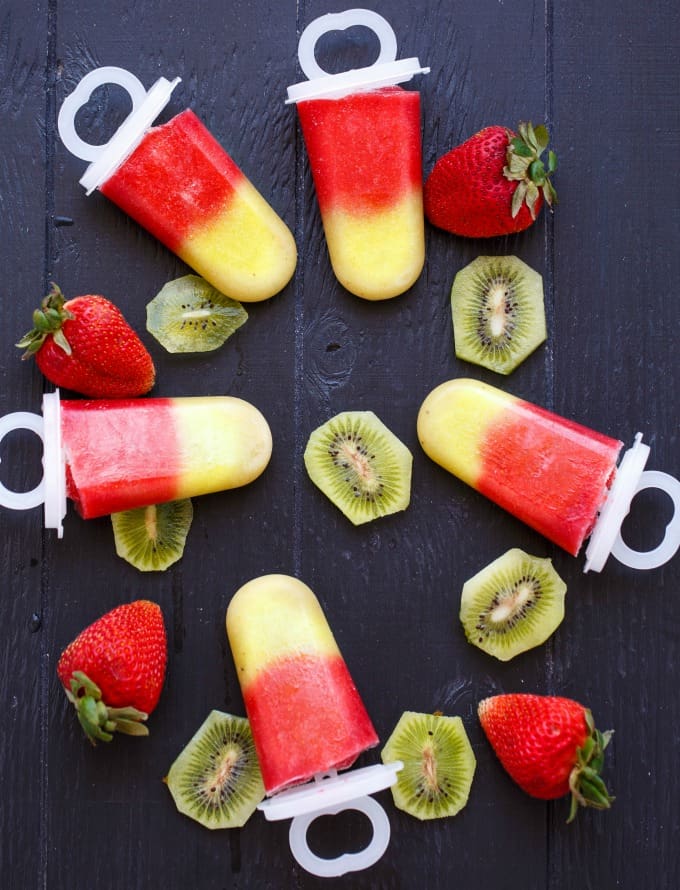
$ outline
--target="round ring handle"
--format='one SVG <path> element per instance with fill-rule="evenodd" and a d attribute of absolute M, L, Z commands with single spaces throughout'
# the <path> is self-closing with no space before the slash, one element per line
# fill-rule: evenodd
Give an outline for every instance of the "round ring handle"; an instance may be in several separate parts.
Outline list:
<path fill-rule="evenodd" d="M 663 540 L 656 548 L 645 552 L 636 551 L 629 547 L 623 540 L 620 530 L 611 551 L 612 555 L 621 563 L 632 568 L 643 569 L 652 569 L 664 564 L 674 556 L 680 546 L 680 481 L 668 474 L 658 471 L 644 471 L 635 490 L 635 494 L 645 489 L 652 488 L 660 489 L 666 492 L 673 501 L 674 513 L 666 528 Z"/>
<path fill-rule="evenodd" d="M 397 53 L 397 43 L 395 33 L 387 20 L 372 10 L 357 8 L 338 13 L 331 13 L 318 17 L 307 26 L 300 37 L 298 52 L 300 66 L 309 80 L 330 75 L 316 61 L 315 48 L 320 37 L 331 31 L 337 30 L 341 31 L 354 26 L 365 26 L 375 33 L 380 43 L 380 52 L 375 65 L 395 61 Z"/>
<path fill-rule="evenodd" d="M 35 488 L 25 492 L 15 492 L 8 489 L 0 482 L 0 505 L 6 507 L 17 510 L 30 509 L 43 503 L 45 498 L 45 485 L 43 477 Z M 0 442 L 9 432 L 19 429 L 25 429 L 34 432 L 44 441 L 44 424 L 41 416 L 28 412 L 14 412 L 0 418 Z"/>
<path fill-rule="evenodd" d="M 114 66 L 105 66 L 94 70 L 85 75 L 74 90 L 64 101 L 59 112 L 57 124 L 61 140 L 71 153 L 82 160 L 95 161 L 102 153 L 108 144 L 93 145 L 82 140 L 75 130 L 75 117 L 80 108 L 86 105 L 95 89 L 103 84 L 117 84 L 128 92 L 132 102 L 132 113 L 138 109 L 146 97 L 147 92 L 137 77 L 127 70 Z"/>
<path fill-rule="evenodd" d="M 289 832 L 289 841 L 291 850 L 298 863 L 310 873 L 320 877 L 337 877 L 352 871 L 360 871 L 374 864 L 384 853 L 388 845 L 390 836 L 390 826 L 388 817 L 379 803 L 369 796 L 355 798 L 350 802 L 328 807 L 322 811 L 296 816 L 292 821 Z M 319 816 L 328 814 L 333 815 L 351 809 L 364 813 L 372 823 L 373 837 L 367 847 L 357 853 L 346 853 L 332 859 L 324 859 L 311 852 L 307 842 L 307 833 L 310 825 Z"/>

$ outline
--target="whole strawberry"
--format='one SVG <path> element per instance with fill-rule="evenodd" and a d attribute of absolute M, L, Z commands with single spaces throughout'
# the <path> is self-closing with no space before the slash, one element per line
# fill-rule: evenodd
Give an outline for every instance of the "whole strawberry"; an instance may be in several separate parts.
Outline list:
<path fill-rule="evenodd" d="M 60 289 L 53 282 L 50 292 L 33 315 L 34 328 L 21 339 L 16 346 L 26 350 L 22 358 L 26 359 L 34 355 L 39 368 L 46 378 L 56 385 L 95 398 L 118 398 L 139 396 L 149 391 L 155 382 L 155 370 L 151 357 L 139 338 L 126 321 L 118 308 L 104 297 L 96 295 L 80 296 L 66 301 Z"/>
<path fill-rule="evenodd" d="M 478 706 L 479 719 L 486 735 L 503 766 L 513 779 L 527 794 L 542 799 L 554 799 L 572 793 L 569 822 L 573 820 L 580 805 L 608 810 L 613 800 L 599 774 L 604 763 L 604 751 L 612 735 L 611 730 L 601 734 L 595 727 L 590 710 L 573 700 L 561 697 L 526 694 L 506 694 L 484 699 Z"/>
<path fill-rule="evenodd" d="M 57 667 L 57 673 L 69 699 L 75 707 L 80 723 L 93 745 L 97 740 L 110 741 L 114 731 L 135 735 L 148 735 L 148 729 L 142 724 L 157 705 L 164 681 L 167 658 L 167 641 L 162 613 L 158 604 L 145 600 L 139 600 L 115 608 L 84 629 L 62 654 Z"/>
<path fill-rule="evenodd" d="M 475 238 L 494 237 L 518 232 L 527 228 L 535 221 L 544 201 L 551 205 L 556 202 L 556 194 L 549 177 L 557 167 L 555 152 L 549 151 L 547 171 L 540 157 L 550 141 L 545 125 L 534 127 L 529 123 L 519 123 L 518 134 L 502 126 L 487 127 L 439 159 L 426 181 L 424 189 L 424 203 L 426 216 L 432 224 L 458 235 Z"/>

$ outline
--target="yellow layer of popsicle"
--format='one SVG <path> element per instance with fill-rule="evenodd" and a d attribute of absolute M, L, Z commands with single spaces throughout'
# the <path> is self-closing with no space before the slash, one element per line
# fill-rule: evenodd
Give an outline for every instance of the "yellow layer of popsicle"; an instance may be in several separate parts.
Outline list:
<path fill-rule="evenodd" d="M 517 401 L 516 397 L 469 378 L 457 378 L 442 384 L 433 390 L 425 399 L 419 412 L 417 423 L 418 438 L 426 454 L 443 467 L 471 486 L 475 486 L 482 470 L 482 460 L 480 446 L 490 426 L 508 406 Z"/>
<path fill-rule="evenodd" d="M 369 300 L 384 300 L 404 293 L 416 280 L 422 270 L 425 254 L 422 194 L 418 191 L 406 197 L 389 209 L 372 211 L 361 214 L 351 214 L 344 210 L 327 210 L 323 216 L 323 224 L 331 261 L 336 277 L 351 293 Z"/>
<path fill-rule="evenodd" d="M 290 230 L 250 182 L 243 178 L 225 206 L 223 213 L 212 217 L 205 225 L 197 228 L 188 235 L 177 250 L 178 255 L 189 265 L 224 294 L 242 302 L 255 302 L 267 299 L 282 290 L 293 275 L 297 259 L 296 245 Z"/>
<path fill-rule="evenodd" d="M 272 446 L 271 431 L 263 415 L 252 405 L 240 398 L 226 397 L 201 397 L 173 400 L 173 413 L 178 443 L 180 472 L 177 498 L 183 498 L 242 486 L 254 480 L 265 470 L 271 456 Z"/>
<path fill-rule="evenodd" d="M 288 575 L 272 574 L 254 579 L 239 589 L 229 604 L 226 620 L 227 632 L 241 687 L 246 688 L 267 665 L 284 656 L 307 654 L 319 656 L 340 656 L 339 650 L 317 598 L 306 584 Z M 296 617 L 291 627 L 291 615 Z"/>

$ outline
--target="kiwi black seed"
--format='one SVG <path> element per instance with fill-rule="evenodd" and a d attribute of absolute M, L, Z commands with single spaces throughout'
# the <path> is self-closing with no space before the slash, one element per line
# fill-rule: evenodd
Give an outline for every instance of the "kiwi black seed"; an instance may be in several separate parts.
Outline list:
<path fill-rule="evenodd" d="M 515 547 L 492 562 L 464 584 L 460 603 L 460 618 L 468 641 L 502 661 L 506 661 L 527 650 L 542 644 L 555 630 L 563 620 L 566 585 L 554 568 L 550 559 L 534 557 Z"/>
<path fill-rule="evenodd" d="M 172 765 L 165 780 L 179 811 L 211 829 L 242 827 L 266 795 L 248 719 L 213 710 Z"/>
<path fill-rule="evenodd" d="M 455 349 L 458 358 L 480 365 L 501 374 L 509 374 L 547 338 L 542 277 L 516 256 L 481 256 L 457 273 L 453 283 L 451 299 Z"/>
<path fill-rule="evenodd" d="M 435 714 L 429 714 L 406 711 L 402 715 L 381 753 L 383 763 L 402 761 L 404 765 L 397 775 L 397 781 L 391 788 L 396 807 L 422 820 L 452 816 L 459 812 L 467 803 L 476 766 L 476 760 L 461 718 Z"/>
<path fill-rule="evenodd" d="M 174 501 L 111 514 L 117 556 L 121 557 L 141 571 L 163 571 L 182 557 L 193 516 L 193 508 L 190 498 Z"/>
<path fill-rule="evenodd" d="M 311 479 L 344 514 L 356 525 L 405 509 L 410 502 L 412 455 L 406 446 L 370 411 L 348 411 L 337 415 L 311 433 L 304 455 L 305 466 Z"/>
<path fill-rule="evenodd" d="M 170 353 L 186 353 L 211 351 L 220 347 L 248 318 L 247 312 L 239 302 L 223 294 L 199 276 L 188 275 L 167 283 L 153 300 L 147 304 L 147 329 Z"/>

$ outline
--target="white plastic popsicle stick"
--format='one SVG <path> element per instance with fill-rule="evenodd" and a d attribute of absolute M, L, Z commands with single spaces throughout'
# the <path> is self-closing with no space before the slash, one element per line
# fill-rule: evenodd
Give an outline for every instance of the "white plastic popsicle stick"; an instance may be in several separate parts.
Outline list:
<path fill-rule="evenodd" d="M 368 795 L 392 786 L 404 764 L 400 761 L 387 764 L 379 764 L 339 775 L 333 771 L 306 784 L 277 794 L 258 805 L 268 821 L 293 818 L 289 833 L 290 847 L 296 860 L 310 873 L 323 877 L 331 877 L 366 868 L 378 860 L 386 850 L 390 836 L 389 820 L 381 806 Z M 351 809 L 363 812 L 371 822 L 373 830 L 372 841 L 361 851 L 329 859 L 320 858 L 310 850 L 307 841 L 307 832 L 312 822 L 323 815 L 333 815 Z"/>
<path fill-rule="evenodd" d="M 75 118 L 78 111 L 88 103 L 93 92 L 100 86 L 106 84 L 117 84 L 127 91 L 132 102 L 132 112 L 137 111 L 146 96 L 146 90 L 137 77 L 125 69 L 113 66 L 105 66 L 94 70 L 85 75 L 74 90 L 63 102 L 58 117 L 58 128 L 61 139 L 70 152 L 80 159 L 91 161 L 98 159 L 106 145 L 93 145 L 82 140 L 75 130 Z"/>
<path fill-rule="evenodd" d="M 590 537 L 586 552 L 585 572 L 602 570 L 609 555 L 613 555 L 619 562 L 633 568 L 642 569 L 652 569 L 667 562 L 680 547 L 680 482 L 670 475 L 656 471 L 644 471 L 651 450 L 642 440 L 642 433 L 637 433 L 632 447 L 626 451 L 617 470 L 615 478 Z M 662 542 L 653 550 L 645 552 L 636 551 L 627 546 L 621 536 L 621 527 L 630 510 L 632 501 L 637 492 L 647 488 L 657 488 L 666 492 L 672 499 L 675 513 L 666 528 Z"/>
<path fill-rule="evenodd" d="M 289 844 L 296 861 L 311 874 L 321 877 L 338 877 L 350 872 L 359 871 L 371 866 L 381 858 L 388 846 L 391 832 L 389 820 L 383 808 L 373 798 L 366 796 L 347 803 L 325 809 L 322 813 L 314 813 L 298 816 L 293 819 L 289 832 Z M 345 853 L 335 858 L 327 859 L 317 856 L 309 847 L 307 840 L 307 832 L 312 822 L 320 816 L 327 814 L 334 815 L 349 808 L 364 813 L 371 822 L 373 833 L 371 841 L 364 849 L 354 853 Z"/>
<path fill-rule="evenodd" d="M 395 32 L 385 18 L 372 10 L 357 8 L 338 13 L 330 13 L 319 17 L 311 22 L 302 33 L 298 47 L 298 55 L 300 66 L 309 80 L 329 76 L 329 73 L 320 67 L 315 56 L 315 48 L 319 39 L 327 33 L 335 30 L 342 31 L 354 26 L 365 26 L 374 32 L 380 43 L 380 52 L 374 64 L 394 62 L 397 54 L 397 42 Z"/>
<path fill-rule="evenodd" d="M 612 548 L 611 553 L 618 561 L 627 566 L 639 569 L 652 569 L 664 564 L 674 556 L 680 546 L 680 481 L 668 474 L 658 471 L 644 471 L 641 477 L 634 494 L 648 488 L 656 488 L 664 491 L 672 498 L 674 513 L 666 528 L 664 537 L 658 546 L 651 550 L 644 552 L 633 550 L 623 541 L 620 531 Z"/>
<path fill-rule="evenodd" d="M 66 486 L 64 460 L 61 438 L 60 403 L 59 391 L 43 396 L 43 416 L 27 412 L 15 412 L 0 418 L 0 441 L 12 430 L 25 429 L 35 432 L 43 442 L 43 477 L 35 488 L 26 492 L 13 492 L 0 483 L 0 505 L 15 510 L 29 509 L 44 503 L 44 527 L 57 529 L 59 539 L 64 535 L 62 521 L 66 511 Z"/>
<path fill-rule="evenodd" d="M 62 104 L 57 123 L 60 136 L 67 149 L 77 157 L 92 162 L 80 180 L 88 194 L 105 182 L 134 150 L 158 115 L 167 104 L 176 85 L 182 80 L 178 77 L 171 81 L 160 77 L 148 92 L 137 78 L 125 69 L 114 66 L 105 66 L 89 72 Z M 108 142 L 98 145 L 87 143 L 78 136 L 75 127 L 75 117 L 80 108 L 86 105 L 95 89 L 103 84 L 115 84 L 124 88 L 130 96 L 132 103 L 132 110 Z"/>
<path fill-rule="evenodd" d="M 308 80 L 288 87 L 286 104 L 312 98 L 332 97 L 337 98 L 353 92 L 401 83 L 409 80 L 416 74 L 429 72 L 430 68 L 422 68 L 417 57 L 396 61 L 397 45 L 395 33 L 387 20 L 372 10 L 357 8 L 338 13 L 330 13 L 319 17 L 311 22 L 302 33 L 298 47 L 298 54 L 300 65 Z M 373 31 L 378 38 L 380 45 L 378 58 L 372 65 L 335 74 L 327 73 L 317 62 L 315 52 L 317 42 L 326 33 L 337 30 L 342 31 L 354 26 L 363 26 Z"/>
<path fill-rule="evenodd" d="M 16 492 L 6 488 L 0 481 L 0 505 L 15 510 L 23 510 L 32 508 L 43 503 L 45 486 L 43 477 L 33 489 L 23 492 Z M 44 422 L 41 416 L 28 412 L 14 412 L 0 418 L 0 441 L 10 432 L 21 429 L 29 430 L 35 433 L 44 441 Z"/>

